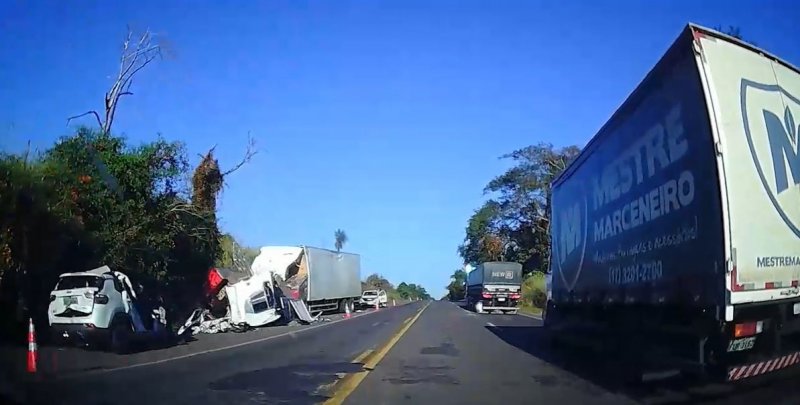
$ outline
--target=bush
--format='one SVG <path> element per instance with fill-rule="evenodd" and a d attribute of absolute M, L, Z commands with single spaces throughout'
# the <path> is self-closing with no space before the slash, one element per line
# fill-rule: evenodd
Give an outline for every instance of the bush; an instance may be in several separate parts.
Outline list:
<path fill-rule="evenodd" d="M 534 307 L 539 308 L 544 308 L 546 304 L 547 298 L 546 292 L 541 290 L 534 290 L 533 292 L 532 303 Z"/>
<path fill-rule="evenodd" d="M 525 279 L 522 285 L 522 296 L 523 304 L 527 305 L 531 305 L 538 308 L 543 308 L 546 304 L 545 274 L 541 272 L 533 272 Z"/>

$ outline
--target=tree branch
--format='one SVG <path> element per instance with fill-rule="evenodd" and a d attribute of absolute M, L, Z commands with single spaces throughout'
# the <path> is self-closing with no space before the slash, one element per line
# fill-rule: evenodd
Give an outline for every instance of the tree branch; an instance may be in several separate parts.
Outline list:
<path fill-rule="evenodd" d="M 224 178 L 230 174 L 241 168 L 244 164 L 248 163 L 252 158 L 254 156 L 257 154 L 257 150 L 255 148 L 255 141 L 251 138 L 249 138 L 248 144 L 245 155 L 241 161 L 231 169 L 222 173 L 222 177 Z"/>
<path fill-rule="evenodd" d="M 105 94 L 104 103 L 104 119 L 100 119 L 98 112 L 92 111 L 68 119 L 68 123 L 72 119 L 89 114 L 94 114 L 102 132 L 106 134 L 110 132 L 115 116 L 118 101 L 122 96 L 134 94 L 130 91 L 133 77 L 146 66 L 161 55 L 160 45 L 155 41 L 151 32 L 147 30 L 139 36 L 138 41 L 133 40 L 133 31 L 129 25 L 122 47 L 119 63 L 119 70 L 114 82 Z"/>
<path fill-rule="evenodd" d="M 69 125 L 70 121 L 87 115 L 92 114 L 94 115 L 98 123 L 98 125 L 102 127 L 102 122 L 99 115 L 96 111 L 92 110 L 79 115 L 73 116 L 68 118 L 67 121 L 67 125 Z"/>

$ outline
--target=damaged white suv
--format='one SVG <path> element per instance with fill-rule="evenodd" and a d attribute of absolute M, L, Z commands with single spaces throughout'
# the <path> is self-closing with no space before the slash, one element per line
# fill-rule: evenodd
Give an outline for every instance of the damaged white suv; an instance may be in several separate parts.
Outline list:
<path fill-rule="evenodd" d="M 164 308 L 159 305 L 151 309 L 137 308 L 137 295 L 127 276 L 106 266 L 88 271 L 62 274 L 50 296 L 48 318 L 54 340 L 62 342 L 66 341 L 88 345 L 98 345 L 109 348 L 117 352 L 126 352 L 132 339 L 166 337 L 166 321 Z"/>

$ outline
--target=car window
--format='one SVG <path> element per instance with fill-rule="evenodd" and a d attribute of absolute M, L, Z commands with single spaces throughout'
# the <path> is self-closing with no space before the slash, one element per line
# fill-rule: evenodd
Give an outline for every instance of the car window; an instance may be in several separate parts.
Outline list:
<path fill-rule="evenodd" d="M 102 277 L 94 276 L 68 276 L 60 278 L 57 284 L 55 290 L 58 291 L 82 288 L 87 288 L 94 287 L 99 289 L 103 288 L 104 281 Z"/>
<path fill-rule="evenodd" d="M 377 293 L 373 291 L 367 291 L 363 293 L 363 296 L 373 296 L 377 295 Z"/>

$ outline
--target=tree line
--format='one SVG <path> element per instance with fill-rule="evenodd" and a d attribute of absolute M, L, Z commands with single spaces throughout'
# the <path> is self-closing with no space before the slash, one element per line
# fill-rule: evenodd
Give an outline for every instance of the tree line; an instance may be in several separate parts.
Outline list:
<path fill-rule="evenodd" d="M 368 276 L 362 283 L 362 290 L 377 289 L 382 289 L 386 291 L 388 299 L 414 300 L 419 299 L 425 300 L 431 298 L 425 288 L 418 284 L 402 282 L 395 286 L 385 278 L 379 274 L 375 273 Z"/>

